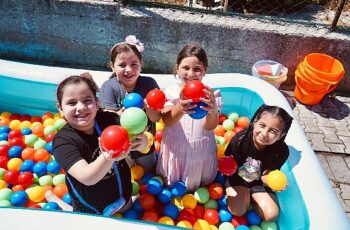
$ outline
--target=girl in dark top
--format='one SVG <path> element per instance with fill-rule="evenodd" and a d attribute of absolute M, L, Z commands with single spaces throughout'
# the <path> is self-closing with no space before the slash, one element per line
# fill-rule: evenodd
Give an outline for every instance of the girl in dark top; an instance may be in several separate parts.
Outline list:
<path fill-rule="evenodd" d="M 253 117 L 250 125 L 243 131 L 236 134 L 229 144 L 225 152 L 225 155 L 233 156 L 237 162 L 238 166 L 237 172 L 228 178 L 226 182 L 227 204 L 230 211 L 235 215 L 241 216 L 245 214 L 249 208 L 252 198 L 255 209 L 265 221 L 274 220 L 278 217 L 279 211 L 277 199 L 273 191 L 267 185 L 267 175 L 270 171 L 281 168 L 286 161 L 289 155 L 289 150 L 284 140 L 287 133 L 291 125 L 293 119 L 286 111 L 279 107 L 266 105 L 264 103 L 256 112 Z"/>
<path fill-rule="evenodd" d="M 126 41 L 114 45 L 110 52 L 110 66 L 113 72 L 109 80 L 103 83 L 101 90 L 101 97 L 102 107 L 106 110 L 114 111 L 120 114 L 123 110 L 123 101 L 127 93 L 137 93 L 145 99 L 148 92 L 156 88 L 159 89 L 157 82 L 153 78 L 140 75 L 142 64 L 142 57 L 141 53 L 144 49 L 143 45 L 134 35 L 130 35 L 124 40 Z M 130 155 L 132 161 L 136 160 L 136 162 L 146 168 L 146 170 L 152 170 L 153 166 L 155 166 L 156 160 L 154 152 L 154 148 L 153 144 L 150 150 L 147 154 L 140 153 L 139 151 L 132 151 Z M 144 103 L 144 108 L 148 118 L 148 131 L 155 135 L 155 122 L 160 121 L 160 111 L 155 110 L 148 106 L 147 103 Z"/>
<path fill-rule="evenodd" d="M 67 123 L 55 137 L 53 141 L 54 155 L 55 159 L 66 172 L 66 181 L 72 201 L 73 211 L 108 215 L 112 215 L 126 207 L 130 200 L 131 196 L 131 177 L 130 170 L 124 158 L 129 154 L 130 150 L 140 150 L 146 148 L 147 144 L 147 136 L 143 134 L 138 135 L 127 151 L 123 152 L 118 158 L 112 158 L 113 152 L 102 149 L 100 143 L 99 137 L 103 129 L 111 125 L 119 124 L 119 116 L 115 113 L 99 111 L 98 101 L 96 95 L 97 91 L 97 87 L 93 80 L 79 76 L 71 76 L 64 80 L 60 83 L 57 90 L 58 108 L 62 116 L 66 119 Z"/>

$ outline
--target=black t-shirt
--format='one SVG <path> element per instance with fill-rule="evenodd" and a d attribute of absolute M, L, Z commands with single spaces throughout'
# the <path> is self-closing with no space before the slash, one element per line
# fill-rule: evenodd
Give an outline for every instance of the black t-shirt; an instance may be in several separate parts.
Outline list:
<path fill-rule="evenodd" d="M 238 165 L 238 169 L 235 174 L 237 174 L 247 182 L 259 181 L 262 174 L 265 170 L 271 170 L 280 169 L 287 159 L 289 155 L 289 151 L 288 147 L 284 141 L 278 141 L 273 144 L 268 146 L 263 150 L 258 150 L 255 146 L 253 140 L 253 134 L 252 130 L 238 132 L 230 142 L 225 152 L 225 155 L 230 155 L 234 157 Z"/>
<path fill-rule="evenodd" d="M 118 187 L 116 175 L 113 168 L 106 174 L 102 180 L 91 186 L 87 186 L 81 183 L 68 173 L 69 168 L 79 160 L 84 159 L 89 163 L 93 162 L 100 154 L 98 143 L 98 138 L 99 136 L 96 130 L 90 135 L 84 133 L 76 130 L 67 123 L 54 138 L 53 143 L 53 154 L 57 162 L 65 171 L 71 182 L 82 198 L 89 204 L 101 212 L 102 212 L 105 207 L 115 201 L 120 197 Z M 117 162 L 123 189 L 123 196 L 127 202 L 131 196 L 131 175 L 130 170 L 125 160 L 122 160 Z M 117 114 L 109 112 L 98 112 L 95 120 L 99 125 L 102 130 L 110 125 L 119 124 L 119 117 Z M 72 198 L 74 211 L 88 212 L 75 196 L 69 183 L 66 178 L 66 183 L 70 194 Z"/>

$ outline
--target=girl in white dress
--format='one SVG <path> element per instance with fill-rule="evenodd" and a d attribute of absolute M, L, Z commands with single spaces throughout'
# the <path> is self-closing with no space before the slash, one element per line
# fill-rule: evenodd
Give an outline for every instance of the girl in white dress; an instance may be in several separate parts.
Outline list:
<path fill-rule="evenodd" d="M 178 55 L 174 73 L 175 72 L 178 76 L 180 83 L 165 89 L 164 91 L 168 99 L 161 113 L 162 119 L 165 125 L 163 132 L 162 142 L 157 165 L 157 173 L 165 178 L 167 185 L 171 186 L 178 181 L 184 181 L 189 191 L 193 191 L 201 186 L 210 184 L 215 179 L 217 171 L 216 143 L 213 129 L 218 125 L 219 110 L 222 107 L 221 98 L 219 91 L 214 92 L 209 86 L 205 86 L 204 92 L 205 97 L 200 98 L 200 101 L 206 103 L 208 106 L 201 106 L 202 109 L 208 112 L 206 116 L 200 119 L 193 119 L 190 115 L 194 113 L 193 110 L 196 106 L 191 99 L 183 99 L 182 90 L 185 84 L 192 80 L 197 80 L 201 81 L 205 75 L 208 65 L 208 61 L 206 52 L 201 46 L 194 44 L 189 44 L 184 47 Z"/>

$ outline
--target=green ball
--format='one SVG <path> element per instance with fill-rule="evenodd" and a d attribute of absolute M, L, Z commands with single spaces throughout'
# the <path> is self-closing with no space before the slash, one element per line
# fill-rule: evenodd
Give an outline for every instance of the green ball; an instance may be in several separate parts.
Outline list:
<path fill-rule="evenodd" d="M 33 173 L 34 180 L 33 185 L 36 184 L 40 183 L 39 182 L 39 176 L 37 174 Z M 29 187 L 31 187 L 30 185 Z"/>
<path fill-rule="evenodd" d="M 3 188 L 1 189 L 0 190 L 0 201 L 3 200 L 11 201 L 10 200 L 13 193 L 13 191 L 11 189 L 7 188 Z"/>
<path fill-rule="evenodd" d="M 0 200 L 0 207 L 12 207 L 12 205 L 10 201 L 6 200 Z"/>
<path fill-rule="evenodd" d="M 272 221 L 262 221 L 260 225 L 262 230 L 277 230 L 278 228 L 276 223 Z"/>
<path fill-rule="evenodd" d="M 34 149 L 36 150 L 45 148 L 46 144 L 47 144 L 45 140 L 44 142 L 44 140 L 39 138 L 34 144 Z"/>
<path fill-rule="evenodd" d="M 218 144 L 220 144 L 224 146 L 225 145 L 225 141 L 224 137 L 220 136 L 218 136 Z"/>
<path fill-rule="evenodd" d="M 45 176 L 41 176 L 39 179 L 39 185 L 41 186 L 50 185 L 50 187 L 53 183 L 53 179 L 51 175 L 43 175 Z"/>
<path fill-rule="evenodd" d="M 51 133 L 55 133 L 56 131 L 56 127 L 52 125 L 49 125 L 45 127 L 44 130 L 44 135 L 46 136 Z"/>
<path fill-rule="evenodd" d="M 233 128 L 235 127 L 235 125 L 234 121 L 230 120 L 231 119 L 226 119 L 223 123 L 222 125 L 223 127 L 226 131 L 230 131 L 234 129 Z"/>
<path fill-rule="evenodd" d="M 36 142 L 37 140 L 38 142 L 38 137 L 34 134 L 28 134 L 30 135 L 25 135 L 25 144 L 29 146 L 29 147 L 33 147 Z"/>
<path fill-rule="evenodd" d="M 250 225 L 250 230 L 262 230 L 259 226 L 253 225 L 251 227 Z"/>
<path fill-rule="evenodd" d="M 210 195 L 209 197 L 209 193 L 207 189 L 207 188 L 202 187 L 200 188 L 199 188 L 195 191 L 194 196 L 198 203 L 204 204 L 209 201 Z"/>
<path fill-rule="evenodd" d="M 63 174 L 57 174 L 59 175 L 55 175 L 53 178 L 53 185 L 57 186 L 55 185 L 59 184 L 65 184 L 65 175 Z"/>
<path fill-rule="evenodd" d="M 66 121 L 64 119 L 60 118 L 61 119 L 57 119 L 55 122 L 55 125 L 54 126 L 58 131 L 62 129 L 66 123 Z"/>
<path fill-rule="evenodd" d="M 139 190 L 140 187 L 138 183 L 134 181 L 132 181 L 132 196 L 134 196 L 138 194 Z"/>
<path fill-rule="evenodd" d="M 0 168 L 0 179 L 2 180 L 4 177 L 4 175 L 6 171 L 4 168 Z"/>
<path fill-rule="evenodd" d="M 238 114 L 233 112 L 234 113 L 229 114 L 228 119 L 233 120 L 231 121 L 235 122 L 239 119 L 239 115 Z"/>
<path fill-rule="evenodd" d="M 229 222 L 224 222 L 219 225 L 219 230 L 235 230 L 234 226 Z"/>
<path fill-rule="evenodd" d="M 211 199 L 209 199 L 204 205 L 205 209 L 213 209 L 217 210 L 218 208 L 218 204 L 215 200 Z"/>
<path fill-rule="evenodd" d="M 146 114 L 142 109 L 135 107 L 132 107 L 128 108 L 121 114 L 120 121 L 121 126 L 125 128 L 128 132 L 130 134 L 138 134 L 144 131 L 147 125 L 148 121 L 147 115 Z"/>

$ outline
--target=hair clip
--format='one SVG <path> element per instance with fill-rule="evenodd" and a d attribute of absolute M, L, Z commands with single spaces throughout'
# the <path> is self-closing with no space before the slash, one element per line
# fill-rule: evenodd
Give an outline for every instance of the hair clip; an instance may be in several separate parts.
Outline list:
<path fill-rule="evenodd" d="M 136 46 L 136 47 L 140 53 L 144 50 L 144 46 L 143 43 L 142 43 L 137 39 L 135 35 L 130 35 L 126 37 L 125 40 L 126 43 Z"/>

